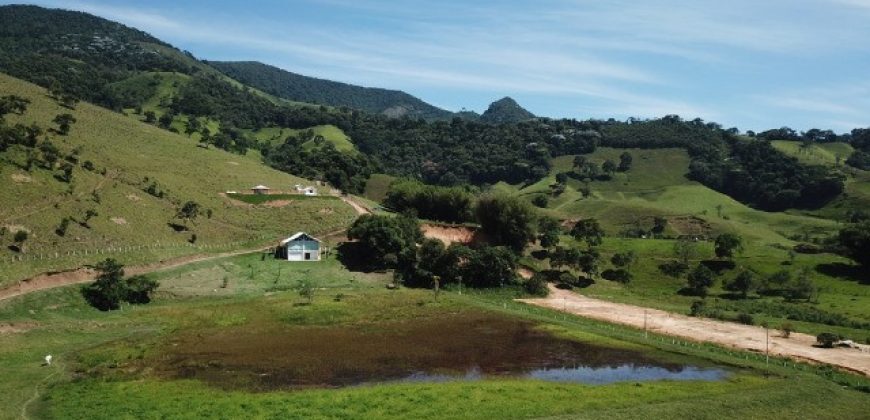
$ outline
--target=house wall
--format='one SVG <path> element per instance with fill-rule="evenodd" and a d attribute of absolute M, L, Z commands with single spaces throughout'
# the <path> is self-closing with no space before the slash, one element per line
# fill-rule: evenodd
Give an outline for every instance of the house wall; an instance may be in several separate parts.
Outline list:
<path fill-rule="evenodd" d="M 303 240 L 297 240 L 286 243 L 286 253 L 288 261 L 305 261 L 305 254 L 310 253 L 310 261 L 320 261 L 320 245 L 317 241 Z"/>

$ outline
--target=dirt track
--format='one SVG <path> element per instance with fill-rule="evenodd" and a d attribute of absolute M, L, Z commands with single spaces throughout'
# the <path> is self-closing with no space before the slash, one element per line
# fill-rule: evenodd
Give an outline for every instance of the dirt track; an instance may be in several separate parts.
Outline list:
<path fill-rule="evenodd" d="M 744 325 L 702 318 L 695 318 L 659 310 L 589 298 L 572 292 L 551 287 L 550 297 L 538 299 L 522 299 L 518 301 L 567 312 L 585 317 L 642 328 L 645 323 L 650 331 L 701 342 L 710 342 L 734 348 L 764 353 L 766 344 L 765 331 L 762 327 Z M 782 338 L 778 330 L 770 330 L 770 354 L 790 357 L 799 360 L 830 364 L 870 377 L 870 348 L 863 346 L 861 350 L 846 348 L 825 349 L 813 347 L 816 338 L 806 334 L 794 333 L 788 338 Z"/>

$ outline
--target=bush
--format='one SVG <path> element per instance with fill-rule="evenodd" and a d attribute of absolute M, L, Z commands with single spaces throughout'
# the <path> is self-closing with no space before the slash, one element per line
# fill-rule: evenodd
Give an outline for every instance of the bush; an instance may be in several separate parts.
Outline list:
<path fill-rule="evenodd" d="M 602 272 L 602 277 L 608 280 L 613 281 L 624 284 L 630 283 L 632 276 L 630 272 L 624 269 L 620 268 L 621 269 L 607 269 Z"/>
<path fill-rule="evenodd" d="M 529 279 L 524 282 L 523 285 L 524 290 L 529 294 L 536 296 L 546 297 L 549 293 L 548 285 L 547 280 L 545 275 L 537 273 Z"/>
<path fill-rule="evenodd" d="M 691 305 L 689 315 L 694 317 L 698 317 L 703 316 L 706 311 L 706 302 L 703 300 L 695 300 Z"/>
<path fill-rule="evenodd" d="M 95 282 L 82 287 L 81 292 L 90 305 L 102 311 L 114 310 L 119 308 L 122 301 L 137 304 L 142 304 L 150 302 L 150 295 L 160 285 L 155 281 L 139 275 L 125 280 L 123 266 L 113 259 L 109 258 L 97 264 L 95 268 L 99 273 Z"/>
<path fill-rule="evenodd" d="M 789 338 L 791 333 L 794 331 L 794 327 L 792 323 L 788 322 L 785 322 L 781 324 L 780 329 L 782 333 L 782 337 L 785 338 Z"/>
<path fill-rule="evenodd" d="M 658 267 L 661 272 L 667 275 L 672 277 L 677 278 L 683 275 L 689 269 L 688 265 L 676 260 L 672 260 L 661 264 Z"/>
<path fill-rule="evenodd" d="M 132 304 L 148 304 L 151 300 L 151 293 L 159 287 L 159 283 L 155 280 L 142 276 L 134 276 L 126 279 L 126 295 L 125 300 Z"/>
<path fill-rule="evenodd" d="M 827 332 L 824 332 L 816 336 L 817 342 L 820 347 L 827 348 L 833 348 L 834 344 L 840 341 L 840 337 L 836 334 Z"/>
<path fill-rule="evenodd" d="M 740 312 L 737 316 L 735 320 L 740 323 L 746 325 L 754 325 L 754 320 L 752 315 L 744 312 Z"/>
<path fill-rule="evenodd" d="M 546 196 L 542 195 L 536 195 L 532 200 L 532 204 L 540 208 L 545 208 L 548 206 L 549 202 L 548 198 Z"/>

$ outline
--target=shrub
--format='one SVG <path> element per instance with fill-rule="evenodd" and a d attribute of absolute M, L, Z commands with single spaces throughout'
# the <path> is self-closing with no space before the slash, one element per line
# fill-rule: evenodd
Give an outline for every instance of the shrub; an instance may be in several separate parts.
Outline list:
<path fill-rule="evenodd" d="M 754 325 L 754 320 L 752 315 L 744 312 L 740 312 L 737 316 L 735 320 L 740 323 L 746 325 Z"/>
<path fill-rule="evenodd" d="M 782 333 L 782 337 L 785 338 L 789 338 L 791 333 L 794 331 L 794 327 L 792 323 L 788 322 L 785 322 L 781 324 L 780 329 Z"/>
<path fill-rule="evenodd" d="M 613 281 L 624 284 L 630 283 L 632 276 L 630 272 L 624 269 L 620 268 L 621 269 L 607 269 L 602 272 L 602 277 L 608 280 Z"/>
<path fill-rule="evenodd" d="M 706 311 L 706 302 L 703 300 L 695 300 L 691 305 L 689 315 L 694 317 L 698 317 L 703 316 Z"/>
<path fill-rule="evenodd" d="M 549 290 L 547 286 L 547 280 L 545 275 L 537 273 L 529 279 L 524 282 L 523 285 L 524 290 L 529 294 L 536 296 L 546 297 L 549 293 Z"/>
<path fill-rule="evenodd" d="M 833 333 L 828 332 L 824 332 L 817 335 L 817 342 L 821 347 L 826 348 L 833 348 L 834 344 L 840 341 L 840 337 Z"/>
<path fill-rule="evenodd" d="M 132 304 L 148 304 L 151 300 L 151 293 L 159 287 L 159 283 L 155 280 L 142 276 L 134 276 L 126 279 L 126 293 L 125 300 Z"/>
<path fill-rule="evenodd" d="M 683 275 L 689 269 L 688 265 L 676 260 L 672 260 L 661 264 L 658 267 L 661 272 L 667 275 L 672 277 L 677 278 Z"/>

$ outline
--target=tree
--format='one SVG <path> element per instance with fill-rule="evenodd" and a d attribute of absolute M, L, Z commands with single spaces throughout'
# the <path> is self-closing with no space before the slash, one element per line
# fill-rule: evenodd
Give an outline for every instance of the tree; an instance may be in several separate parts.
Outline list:
<path fill-rule="evenodd" d="M 549 294 L 548 284 L 546 276 L 541 273 L 535 273 L 531 278 L 526 280 L 523 284 L 523 289 L 529 294 L 534 296 L 545 297 Z"/>
<path fill-rule="evenodd" d="M 174 116 L 172 113 L 168 112 L 161 115 L 161 116 L 158 120 L 158 126 L 164 129 L 168 130 L 171 126 L 171 125 L 174 120 Z"/>
<path fill-rule="evenodd" d="M 578 221 L 574 226 L 570 232 L 571 236 L 572 236 L 579 241 L 585 241 L 590 249 L 601 244 L 603 242 L 603 238 L 605 234 L 597 219 L 591 218 Z"/>
<path fill-rule="evenodd" d="M 183 220 L 187 225 L 187 222 L 194 220 L 197 218 L 200 212 L 200 205 L 193 201 L 187 201 L 176 213 L 176 218 Z"/>
<path fill-rule="evenodd" d="M 467 279 L 467 283 L 471 286 L 482 287 L 493 287 L 514 284 L 516 281 L 516 255 L 505 247 L 487 247 L 476 250 L 469 258 L 463 270 L 463 279 Z"/>
<path fill-rule="evenodd" d="M 713 272 L 703 264 L 699 264 L 688 276 L 686 289 L 689 294 L 701 297 L 706 297 L 708 289 L 714 285 L 715 281 L 715 276 Z"/>
<path fill-rule="evenodd" d="M 861 222 L 849 225 L 840 230 L 837 238 L 839 243 L 849 257 L 859 264 L 864 267 L 870 267 L 870 220 L 863 220 Z"/>
<path fill-rule="evenodd" d="M 148 110 L 150 111 L 145 111 L 143 115 L 145 116 L 144 122 L 150 124 L 154 124 L 157 120 L 157 118 L 155 113 L 156 112 Z"/>
<path fill-rule="evenodd" d="M 24 243 L 29 237 L 29 233 L 24 230 L 19 230 L 14 233 L 13 240 L 15 243 L 20 253 L 24 251 Z"/>
<path fill-rule="evenodd" d="M 626 252 L 620 253 L 615 253 L 611 258 L 611 263 L 616 267 L 621 268 L 625 268 L 629 269 L 633 265 L 636 260 L 637 256 L 635 252 L 630 250 Z"/>
<path fill-rule="evenodd" d="M 807 270 L 801 270 L 796 278 L 787 282 L 783 290 L 783 294 L 786 299 L 791 301 L 800 300 L 810 300 L 816 295 L 817 289 L 811 279 Z"/>
<path fill-rule="evenodd" d="M 481 225 L 482 230 L 493 244 L 507 246 L 518 252 L 523 250 L 529 242 L 534 241 L 537 215 L 533 207 L 526 201 L 520 198 L 500 195 L 486 195 L 479 200 L 476 211 L 477 219 Z"/>
<path fill-rule="evenodd" d="M 742 252 L 743 248 L 741 236 L 729 233 L 722 233 L 715 240 L 714 248 L 715 250 L 715 255 L 719 258 L 733 259 L 735 253 Z"/>
<path fill-rule="evenodd" d="M 358 240 L 363 249 L 363 257 L 370 261 L 374 261 L 374 266 L 393 268 L 400 264 L 407 264 L 414 258 L 416 243 L 423 241 L 417 220 L 407 216 L 401 216 L 395 217 L 379 215 L 362 215 L 356 220 L 348 231 L 349 239 Z M 392 264 L 384 259 L 388 255 L 393 255 L 395 260 Z"/>
<path fill-rule="evenodd" d="M 625 172 L 630 170 L 632 164 L 633 158 L 630 153 L 626 151 L 620 155 L 620 162 L 617 169 L 621 172 Z"/>
<path fill-rule="evenodd" d="M 817 335 L 817 342 L 821 347 L 826 348 L 832 348 L 836 343 L 840 341 L 840 337 L 836 334 L 828 332 L 824 332 Z"/>
<path fill-rule="evenodd" d="M 611 178 L 616 171 L 617 170 L 617 166 L 615 162 L 609 159 L 606 159 L 602 164 L 602 170 L 607 177 Z"/>
<path fill-rule="evenodd" d="M 587 158 L 582 155 L 578 155 L 573 158 L 573 168 L 575 169 L 579 169 L 583 167 L 587 162 Z"/>
<path fill-rule="evenodd" d="M 417 255 L 418 269 L 423 277 L 431 277 L 435 275 L 440 275 L 440 269 L 446 250 L 444 243 L 437 239 L 428 238 L 423 240 L 417 251 Z"/>
<path fill-rule="evenodd" d="M 600 255 L 595 249 L 591 249 L 580 253 L 578 260 L 578 265 L 581 270 L 586 273 L 593 278 L 597 277 L 599 273 L 599 267 Z"/>
<path fill-rule="evenodd" d="M 194 133 L 200 131 L 202 125 L 198 119 L 193 117 L 189 117 L 185 124 L 185 134 L 189 137 Z"/>
<path fill-rule="evenodd" d="M 128 291 L 126 285 L 123 280 L 124 274 L 123 266 L 114 259 L 109 258 L 97 264 L 95 267 L 98 273 L 95 282 L 81 288 L 81 293 L 90 304 L 101 311 L 105 311 L 118 309 L 122 300 L 126 298 Z"/>
<path fill-rule="evenodd" d="M 561 226 L 558 220 L 554 218 L 545 216 L 540 218 L 538 223 L 539 239 L 540 245 L 545 248 L 550 248 L 559 244 L 561 232 Z"/>
<path fill-rule="evenodd" d="M 579 263 L 581 256 L 580 250 L 573 248 L 568 248 L 558 247 L 550 252 L 550 265 L 555 268 L 568 267 L 572 267 L 579 268 Z"/>
<path fill-rule="evenodd" d="M 531 201 L 534 206 L 541 208 L 546 208 L 548 205 L 549 201 L 546 195 L 536 195 Z"/>
<path fill-rule="evenodd" d="M 76 122 L 76 120 L 71 114 L 66 113 L 55 116 L 53 120 L 54 123 L 58 125 L 57 133 L 61 135 L 66 135 L 68 134 L 72 124 Z"/>
<path fill-rule="evenodd" d="M 650 232 L 655 236 L 661 236 L 664 232 L 667 226 L 668 220 L 663 217 L 655 216 L 653 222 L 653 226 Z"/>
<path fill-rule="evenodd" d="M 749 292 L 757 287 L 757 283 L 754 275 L 751 271 L 745 270 L 739 273 L 732 281 L 728 282 L 724 285 L 724 288 L 729 291 L 740 293 L 740 296 L 744 299 L 747 297 Z"/>

